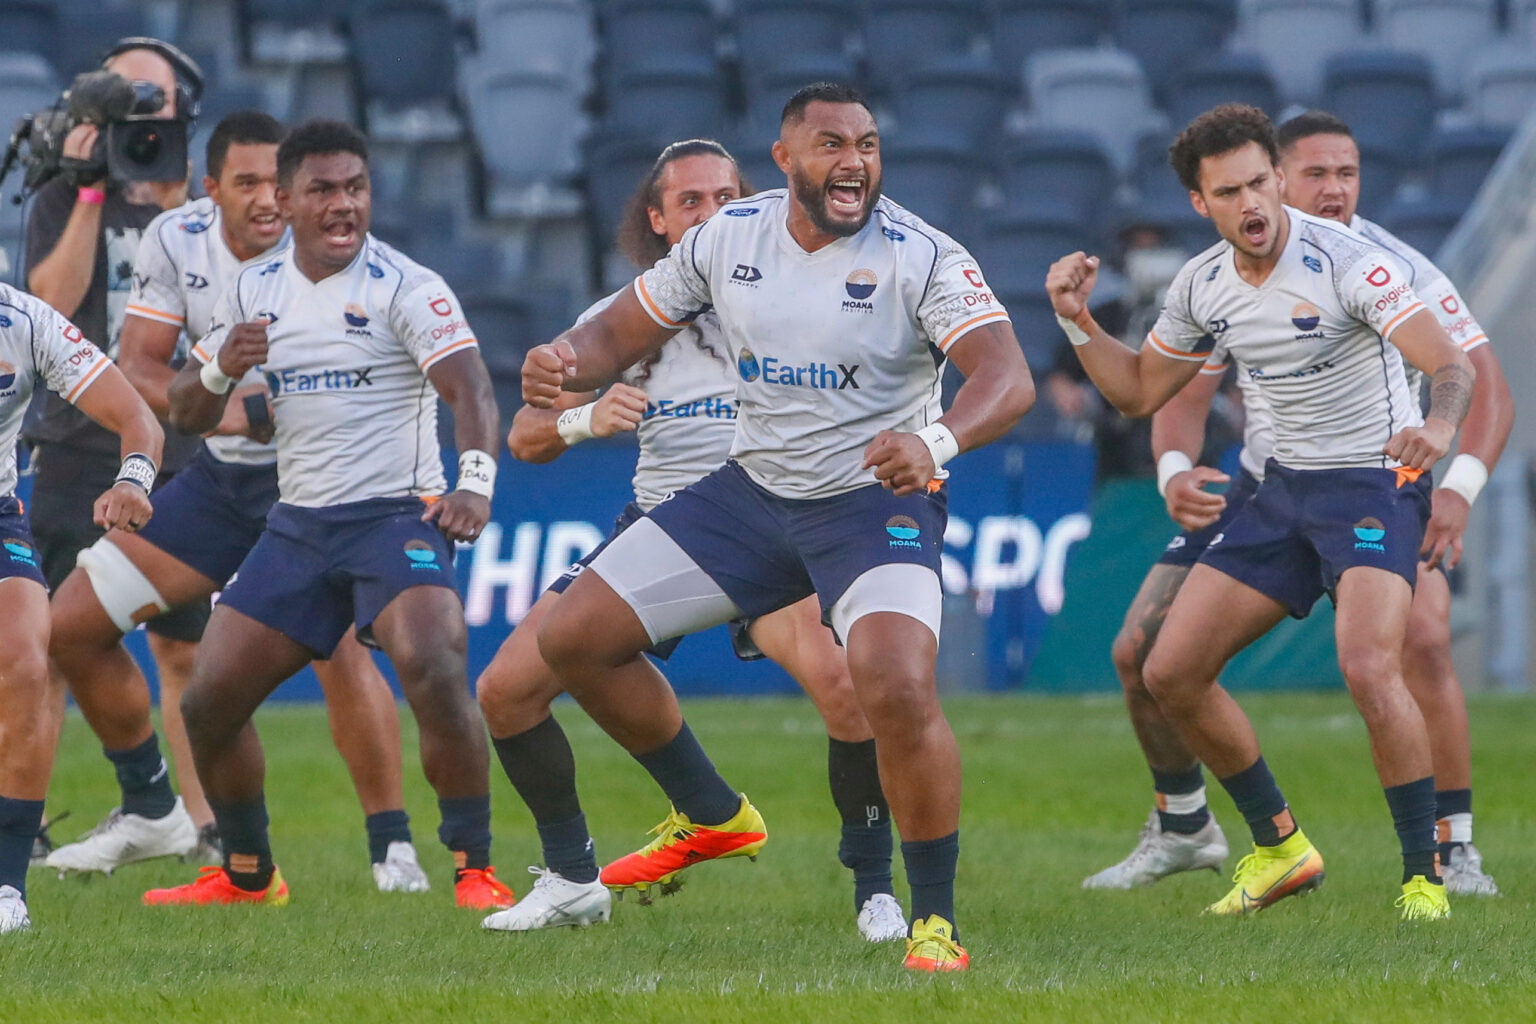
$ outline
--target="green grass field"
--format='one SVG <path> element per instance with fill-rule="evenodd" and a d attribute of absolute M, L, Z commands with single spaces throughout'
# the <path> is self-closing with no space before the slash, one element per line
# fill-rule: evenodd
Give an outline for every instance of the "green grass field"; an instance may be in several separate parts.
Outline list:
<path fill-rule="evenodd" d="M 1497 900 L 1460 899 L 1449 922 L 1405 927 L 1392 907 L 1399 871 L 1395 837 L 1370 765 L 1364 730 L 1343 695 L 1265 696 L 1245 699 L 1282 787 L 1329 865 L 1321 892 L 1239 922 L 1199 916 L 1225 884 L 1209 871 L 1130 893 L 1083 892 L 1080 878 L 1127 853 L 1149 805 L 1149 784 L 1117 700 L 965 697 L 948 704 L 965 755 L 966 787 L 958 909 L 973 968 L 964 977 L 917 977 L 900 970 L 898 948 L 866 946 L 854 932 L 850 882 L 835 858 L 837 822 L 825 781 L 825 739 L 805 701 L 690 702 L 684 710 L 729 779 L 747 791 L 767 818 L 771 841 L 756 865 L 740 859 L 694 869 L 682 892 L 646 908 L 625 900 L 608 926 L 522 935 L 482 933 L 477 914 L 452 907 L 449 858 L 435 842 L 436 810 L 408 742 L 407 803 L 435 891 L 425 895 L 382 895 L 372 888 L 360 813 L 318 707 L 273 707 L 258 718 L 268 744 L 274 850 L 294 893 L 289 908 L 142 908 L 142 889 L 191 879 L 195 870 L 167 860 L 132 866 L 109 878 L 61 880 L 35 869 L 29 884 L 34 930 L 0 943 L 0 1021 L 547 1021 L 904 1021 L 908 1020 L 1215 1021 L 1530 1020 L 1536 1016 L 1535 830 L 1529 789 L 1536 701 L 1487 696 L 1473 701 L 1478 841 L 1506 894 Z M 584 803 L 602 855 L 615 856 L 639 844 L 665 809 L 648 778 L 571 705 L 559 712 L 578 752 Z M 116 787 L 83 722 L 70 717 L 48 811 L 73 810 L 57 838 L 70 839 L 108 809 Z M 496 768 L 493 781 L 498 872 L 522 893 L 538 851 L 530 819 Z M 1236 849 L 1247 835 L 1226 797 L 1212 786 L 1213 804 Z"/>

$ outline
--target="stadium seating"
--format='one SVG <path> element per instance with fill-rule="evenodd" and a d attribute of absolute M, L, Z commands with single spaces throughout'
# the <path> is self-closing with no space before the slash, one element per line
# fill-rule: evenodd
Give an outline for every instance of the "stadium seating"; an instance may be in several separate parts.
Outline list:
<path fill-rule="evenodd" d="M 352 73 L 370 132 L 409 142 L 459 138 L 463 128 L 456 115 L 456 57 L 455 28 L 442 0 L 352 0 L 348 20 L 352 46 Z"/>
<path fill-rule="evenodd" d="M 717 43 L 715 16 L 708 0 L 607 0 L 598 10 L 599 37 L 602 53 L 602 84 L 605 92 L 612 93 L 619 75 L 630 69 L 665 66 L 678 56 L 715 58 Z"/>
<path fill-rule="evenodd" d="M 1395 202 L 1386 209 L 1380 220 L 1383 227 L 1433 260 L 1441 246 L 1459 221 L 1464 209 L 1460 204 L 1440 197 L 1427 196 L 1412 200 Z"/>
<path fill-rule="evenodd" d="M 1412 158 L 1407 158 L 1396 148 L 1373 145 L 1362 142 L 1359 147 L 1361 162 L 1361 180 L 1359 208 L 1363 215 L 1374 218 L 1374 213 L 1385 209 L 1396 195 L 1405 170 Z"/>
<path fill-rule="evenodd" d="M 888 137 L 882 144 L 883 193 L 942 230 L 954 230 L 971 208 L 984 167 L 980 158 L 937 137 L 929 137 L 919 134 Z"/>
<path fill-rule="evenodd" d="M 573 82 L 584 83 L 596 44 L 589 7 L 581 0 L 479 0 L 475 15 L 478 48 L 481 54 L 494 59 L 498 67 L 506 70 L 567 74 Z"/>
<path fill-rule="evenodd" d="M 1240 9 L 1238 48 L 1259 54 L 1278 84 L 1282 97 L 1290 103 L 1314 103 L 1321 89 L 1323 63 L 1333 54 L 1360 47 L 1364 34 L 1355 0 L 1247 0 Z"/>
<path fill-rule="evenodd" d="M 578 143 L 584 125 L 580 95 L 563 76 L 558 75 L 480 70 L 468 78 L 472 98 L 471 117 L 486 172 L 487 206 L 491 211 L 537 213 L 541 205 L 557 201 L 544 192 L 575 174 L 580 165 Z"/>
<path fill-rule="evenodd" d="M 0 126 L 9 129 L 21 117 L 49 107 L 59 98 L 60 87 L 53 68 L 43 56 L 29 52 L 14 52 L 0 51 Z"/>
<path fill-rule="evenodd" d="M 1219 49 L 1236 23 L 1235 0 L 1122 0 L 1117 33 L 1117 46 L 1138 58 L 1155 91 L 1160 93 L 1173 75 L 1194 60 Z"/>
<path fill-rule="evenodd" d="M 1281 103 L 1275 82 L 1259 57 L 1251 53 L 1222 51 L 1205 56 L 1174 71 L 1167 80 L 1165 108 L 1172 128 L 1176 130 L 1201 113 L 1223 103 L 1237 102 L 1252 105 L 1274 116 L 1279 113 Z"/>
<path fill-rule="evenodd" d="M 1416 50 L 1424 54 L 1434 67 L 1438 92 L 1447 99 L 1460 98 L 1464 93 L 1465 69 L 1472 58 L 1496 38 L 1496 0 L 1374 0 L 1373 11 L 1377 32 L 1386 44 L 1397 49 Z"/>
<path fill-rule="evenodd" d="M 1322 107 L 1345 121 L 1362 144 L 1393 148 L 1408 158 L 1419 153 L 1434 124 L 1436 106 L 1433 73 L 1428 60 L 1416 54 L 1376 51 L 1335 54 L 1325 65 Z"/>
<path fill-rule="evenodd" d="M 1514 129 L 1536 106 L 1536 39 L 1527 42 L 1491 47 L 1474 57 L 1469 68 L 1469 107 L 1480 124 Z"/>
<path fill-rule="evenodd" d="M 1432 194 L 1460 204 L 1463 209 L 1471 203 L 1511 136 L 1508 129 L 1484 127 L 1470 127 L 1440 132 L 1432 137 L 1427 147 L 1429 170 L 1428 186 Z"/>
<path fill-rule="evenodd" d="M 1095 135 L 1068 129 L 1035 128 L 1003 140 L 996 176 L 1002 191 L 1005 212 L 1019 214 L 1054 209 L 1066 210 L 1097 231 L 1106 226 L 1112 213 L 1116 179 L 1114 166 Z"/>
<path fill-rule="evenodd" d="M 680 138 L 718 135 L 725 122 L 725 94 L 712 57 L 677 54 L 668 67 L 634 68 L 620 73 L 615 82 L 615 88 L 607 97 L 606 121 L 611 127 L 649 136 L 661 144 Z"/>
<path fill-rule="evenodd" d="M 60 33 L 59 13 L 55 0 L 7 0 L 0 7 L 0 50 L 11 52 L 32 53 L 52 60 L 56 58 Z M 61 72 L 70 72 L 70 66 L 64 65 L 57 69 Z"/>
<path fill-rule="evenodd" d="M 152 23 L 140 5 L 122 0 L 103 2 L 99 0 L 59 0 L 57 7 L 61 24 L 68 29 L 59 33 L 52 56 L 56 68 L 66 80 L 79 72 L 95 66 L 107 50 L 121 38 L 139 35 L 153 35 Z M 6 38 L 5 30 L 0 28 L 0 38 Z"/>
<path fill-rule="evenodd" d="M 1031 113 L 1040 124 L 1083 129 L 1096 133 L 1120 168 L 1130 166 L 1136 140 L 1147 131 L 1166 123 L 1152 105 L 1147 81 L 1136 58 L 1122 51 L 1096 48 L 1040 51 L 1028 59 L 1025 75 Z"/>
<path fill-rule="evenodd" d="M 914 69 L 947 57 L 969 53 L 983 28 L 983 12 L 976 0 L 864 0 L 862 31 L 864 55 L 871 85 L 878 91 L 889 92 Z"/>
<path fill-rule="evenodd" d="M 980 228 L 968 247 L 985 271 L 988 282 L 1000 294 L 1022 294 L 1033 290 L 1043 292 L 1043 282 L 1051 264 L 1062 256 L 1078 250 L 1097 251 L 1099 242 L 1080 220 L 1067 211 L 1036 210 L 1031 212 L 998 218 Z"/>
<path fill-rule="evenodd" d="M 898 131 L 902 124 L 922 126 L 925 133 L 963 147 L 986 151 L 993 147 L 1002 122 L 1006 98 L 1003 82 L 989 61 L 963 56 L 944 61 L 930 63 L 903 74 L 894 97 Z"/>
<path fill-rule="evenodd" d="M 605 246 L 612 243 L 627 200 L 642 177 L 653 165 L 661 147 L 651 137 L 619 132 L 594 134 L 585 144 L 586 190 L 598 237 Z"/>
<path fill-rule="evenodd" d="M 858 11 L 854 0 L 753 0 L 737 7 L 734 20 L 736 52 L 744 75 L 757 76 L 773 68 L 788 55 L 800 53 L 846 53 L 852 29 L 857 25 Z"/>
<path fill-rule="evenodd" d="M 859 82 L 853 59 L 847 53 L 814 50 L 786 55 L 773 65 L 742 75 L 747 121 L 755 133 L 777 138 L 783 105 L 795 91 L 809 82 L 822 81 L 840 82 L 857 86 Z"/>
<path fill-rule="evenodd" d="M 236 0 L 241 55 L 251 61 L 295 64 L 345 61 L 348 51 L 348 40 L 344 30 L 349 8 L 347 0 Z"/>
<path fill-rule="evenodd" d="M 1108 0 L 990 0 L 991 19 L 987 32 L 996 63 L 1006 77 L 1021 73 L 1028 58 L 1036 52 L 1047 49 L 1089 47 L 1097 44 L 1110 33 L 1111 23 Z"/>

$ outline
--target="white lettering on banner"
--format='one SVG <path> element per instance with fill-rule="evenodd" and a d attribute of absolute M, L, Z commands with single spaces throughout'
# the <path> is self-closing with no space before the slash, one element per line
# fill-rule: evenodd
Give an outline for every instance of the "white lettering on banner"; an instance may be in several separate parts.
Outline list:
<path fill-rule="evenodd" d="M 1071 546 L 1089 536 L 1092 521 L 1085 513 L 1071 513 L 1055 521 L 1045 533 L 1027 516 L 987 516 L 977 526 L 951 515 L 946 526 L 941 564 L 942 587 L 948 594 L 976 593 L 977 611 L 990 615 L 995 593 L 1035 585 L 1038 603 L 1048 615 L 1059 613 L 1065 597 L 1064 569 Z M 470 551 L 469 575 L 465 589 L 465 613 L 468 626 L 486 626 L 492 619 L 498 590 L 506 589 L 505 622 L 512 627 L 522 620 L 539 594 L 571 565 L 600 543 L 606 535 L 594 524 L 581 520 L 565 520 L 543 525 L 531 520 L 516 524 L 509 558 L 502 558 L 503 526 L 490 521 Z M 975 543 L 969 559 L 965 552 Z"/>

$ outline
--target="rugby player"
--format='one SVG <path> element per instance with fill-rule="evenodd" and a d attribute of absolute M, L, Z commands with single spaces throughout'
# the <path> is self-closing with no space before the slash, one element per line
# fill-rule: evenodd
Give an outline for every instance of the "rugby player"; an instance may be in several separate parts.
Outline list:
<path fill-rule="evenodd" d="M 901 835 L 914 917 L 904 963 L 918 970 L 963 970 L 969 957 L 956 940 L 953 888 L 959 845 L 960 759 L 933 684 L 942 597 L 938 573 L 947 499 L 941 468 L 951 457 L 999 437 L 1031 406 L 1035 389 L 1005 312 L 964 248 L 881 195 L 880 135 L 865 102 L 847 87 L 817 82 L 788 100 L 773 153 L 790 186 L 733 202 L 686 234 L 674 249 L 596 316 L 528 354 L 524 367 L 524 399 L 537 408 L 551 408 L 563 390 L 585 392 L 612 382 L 711 306 L 739 373 L 737 437 L 728 464 L 662 502 L 613 540 L 547 613 L 537 638 L 543 658 L 585 709 L 650 771 L 675 806 L 657 842 L 604 869 L 617 882 L 660 878 L 689 862 L 762 843 L 761 818 L 720 777 L 678 715 L 667 682 L 642 653 L 654 644 L 735 619 L 760 617 L 814 595 L 843 644 L 858 701 L 875 734 L 880 779 Z M 941 420 L 939 382 L 946 357 L 968 376 Z"/>
<path fill-rule="evenodd" d="M 309 661 L 330 656 L 352 624 L 391 658 L 420 729 L 422 761 L 443 815 L 439 837 L 455 856 L 457 903 L 483 909 L 511 905 L 512 895 L 490 869 L 488 748 L 465 678 L 466 628 L 452 573 L 452 542 L 476 537 L 488 518 L 498 423 L 490 381 L 458 302 L 441 279 L 368 235 L 371 201 L 366 141 L 345 123 L 317 121 L 296 128 L 277 149 L 277 204 L 293 233 L 290 244 L 243 267 L 220 299 L 211 327 L 169 388 L 173 424 L 201 432 L 217 427 L 232 389 L 254 367 L 261 367 L 272 390 L 280 491 L 263 532 L 215 609 L 182 705 L 196 765 L 224 841 L 224 863 L 188 885 L 145 893 L 148 904 L 285 903 L 289 890 L 272 861 L 263 793 L 264 760 L 250 715 L 275 687 Z M 453 411 L 461 465 L 456 489 L 448 493 L 435 436 L 438 395 Z"/>
<path fill-rule="evenodd" d="M 1338 609 L 1336 637 L 1342 673 L 1369 730 L 1373 755 L 1403 852 L 1401 908 L 1406 919 L 1441 919 L 1450 911 L 1437 866 L 1434 782 L 1427 728 L 1403 681 L 1400 657 L 1431 495 L 1423 473 L 1446 452 L 1470 404 L 1475 370 L 1416 294 L 1398 260 L 1342 226 L 1282 205 L 1273 125 L 1256 108 L 1225 104 L 1193 120 L 1171 147 L 1171 160 L 1197 211 L 1211 218 L 1224 240 L 1188 262 L 1170 286 L 1163 312 L 1139 353 L 1125 348 L 1100 329 L 1086 309 L 1098 262 L 1079 251 L 1056 262 L 1046 278 L 1049 297 L 1087 372 L 1111 403 L 1127 415 L 1150 416 L 1194 377 L 1219 343 L 1255 385 L 1270 410 L 1276 441 L 1259 490 L 1209 546 L 1176 594 L 1143 668 L 1144 683 L 1189 750 L 1218 776 L 1251 828 L 1255 851 L 1239 863 L 1231 892 L 1208 909 L 1217 914 L 1245 914 L 1322 883 L 1323 860 L 1294 820 L 1243 712 L 1215 680 L 1229 658 L 1289 614 L 1303 617 L 1323 592 L 1332 592 Z M 1409 388 L 1404 361 L 1431 376 L 1431 405 L 1426 418 Z"/>
<path fill-rule="evenodd" d="M 179 711 L 180 689 L 168 676 L 162 707 L 186 805 L 175 796 L 151 721 L 147 682 L 120 642 L 123 634 L 149 615 L 209 599 L 231 576 L 260 533 L 277 492 L 276 454 L 267 425 L 248 421 L 244 399 L 256 395 L 265 407 L 266 385 L 254 370 L 233 394 L 220 423 L 191 463 L 155 496 L 157 519 L 139 533 L 113 531 L 86 551 L 54 597 L 51 655 L 117 771 L 122 804 L 81 841 L 52 851 L 47 866 L 62 870 L 110 872 L 125 863 L 170 854 L 186 854 L 196 845 L 218 862 L 217 831 L 197 780 Z M 277 148 L 283 133 L 278 122 L 263 112 L 247 111 L 226 116 L 213 130 L 207 146 L 206 197 L 160 215 L 146 230 L 148 242 L 139 248 L 119 357 L 122 368 L 158 416 L 169 416 L 167 389 L 176 372 L 169 367 L 182 332 L 195 344 L 208 328 L 213 306 L 241 265 L 278 245 L 285 233 L 275 200 Z M 332 736 L 346 761 L 365 810 L 372 867 L 379 889 L 421 891 L 429 884 L 416 859 L 403 806 L 398 715 L 392 693 L 370 657 L 349 632 L 332 660 L 314 662 L 329 709 Z"/>
<path fill-rule="evenodd" d="M 153 511 L 148 497 L 162 456 L 163 432 L 154 415 L 119 370 L 73 324 L 42 301 L 0 283 L 0 497 L 0 648 L 5 654 L 0 660 L 0 934 L 26 929 L 31 925 L 26 902 L 26 874 L 35 839 L 41 827 L 43 806 L 64 715 L 64 687 L 50 676 L 47 651 L 50 626 L 47 587 L 22 503 L 14 496 L 17 482 L 16 445 L 24 415 L 38 380 L 96 423 L 119 436 L 122 462 L 117 481 L 94 502 L 92 517 L 100 529 L 137 530 L 150 521 Z"/>
<path fill-rule="evenodd" d="M 1403 678 L 1424 716 L 1433 755 L 1441 871 L 1448 893 L 1496 895 L 1499 891 L 1472 839 L 1470 743 L 1464 697 L 1450 657 L 1449 590 L 1444 571 L 1457 563 L 1471 505 L 1507 440 L 1513 422 L 1513 401 L 1497 357 L 1484 332 L 1451 282 L 1421 253 L 1355 212 L 1359 194 L 1359 151 L 1347 125 L 1328 114 L 1312 111 L 1285 122 L 1277 129 L 1283 200 L 1305 213 L 1339 221 L 1397 257 L 1412 278 L 1410 283 L 1475 366 L 1477 377 L 1457 456 L 1434 491 L 1402 655 Z M 1247 410 L 1239 481 L 1222 496 L 1202 491 L 1206 482 L 1225 482 L 1225 476 L 1194 464 L 1201 448 L 1206 410 L 1228 362 L 1219 355 L 1207 361 L 1200 374 L 1154 417 L 1153 441 L 1168 512 L 1186 531 L 1175 538 L 1148 576 L 1126 618 L 1112 652 L 1136 733 L 1152 771 L 1158 803 L 1131 855 L 1085 880 L 1085 888 L 1123 888 L 1150 883 L 1171 873 L 1220 864 L 1227 846 L 1206 805 L 1201 769 L 1142 685 L 1141 664 L 1173 596 L 1191 567 L 1256 488 L 1274 441 L 1266 405 L 1249 377 L 1238 377 Z"/>
<path fill-rule="evenodd" d="M 620 517 L 615 532 L 681 489 L 724 463 L 735 434 L 737 374 L 713 311 L 704 313 L 602 393 L 563 393 L 552 410 L 523 407 L 516 416 L 507 442 L 516 458 L 546 463 L 587 438 L 637 431 L 640 451 L 634 478 L 635 500 Z M 605 920 L 611 906 L 579 804 L 571 749 L 549 706 L 562 687 L 539 655 L 535 636 L 546 612 L 593 556 L 589 556 L 554 583 L 518 625 L 478 682 L 478 696 L 503 767 L 536 818 L 546 863 L 532 892 L 511 908 L 486 918 L 487 929 L 520 930 Z M 811 598 L 731 629 L 738 657 L 773 657 L 806 689 L 828 726 L 828 779 L 843 823 L 839 857 L 855 874 L 854 912 L 860 934 L 872 942 L 905 939 L 908 924 L 892 892 L 890 814 L 879 782 L 873 734 L 856 702 L 844 655 L 821 620 L 815 600 Z M 642 269 L 665 257 L 686 231 L 741 195 L 745 187 L 734 159 L 717 142 L 695 139 L 666 146 L 628 204 L 618 240 L 621 250 Z M 615 301 L 610 295 L 582 316 L 583 321 Z M 678 641 L 662 642 L 652 653 L 665 658 Z"/>

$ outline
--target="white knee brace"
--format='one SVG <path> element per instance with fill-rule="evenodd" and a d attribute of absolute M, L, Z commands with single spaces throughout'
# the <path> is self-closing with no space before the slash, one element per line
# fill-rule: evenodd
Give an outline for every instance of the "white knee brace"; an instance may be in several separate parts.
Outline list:
<path fill-rule="evenodd" d="M 170 609 L 148 577 L 114 544 L 103 537 L 91 547 L 80 552 L 76 564 L 85 570 L 100 603 L 113 622 L 124 633 L 131 631 L 141 622 Z"/>

